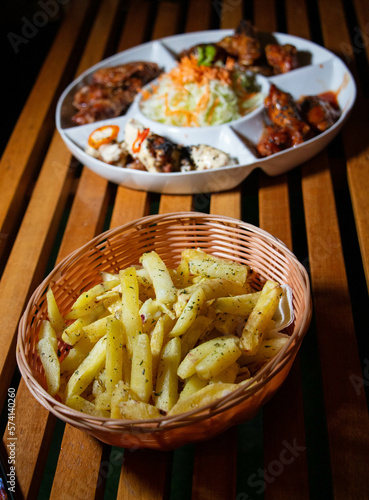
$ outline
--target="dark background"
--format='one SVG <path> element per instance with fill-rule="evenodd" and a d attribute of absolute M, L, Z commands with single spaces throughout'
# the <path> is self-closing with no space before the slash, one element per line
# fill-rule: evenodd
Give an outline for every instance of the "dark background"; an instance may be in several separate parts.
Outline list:
<path fill-rule="evenodd" d="M 2 153 L 24 105 L 60 24 L 61 18 L 61 8 L 53 15 L 47 14 L 36 0 L 6 0 L 1 4 L 0 25 L 0 39 L 2 67 L 0 80 L 1 84 L 2 108 L 0 115 L 1 132 L 0 137 L 0 155 Z M 57 0 L 50 3 L 58 6 Z M 34 21 L 39 24 L 39 28 L 35 25 Z M 44 0 L 46 6 L 48 0 Z M 23 36 L 24 32 L 28 37 Z M 33 24 L 33 29 L 29 26 Z"/>

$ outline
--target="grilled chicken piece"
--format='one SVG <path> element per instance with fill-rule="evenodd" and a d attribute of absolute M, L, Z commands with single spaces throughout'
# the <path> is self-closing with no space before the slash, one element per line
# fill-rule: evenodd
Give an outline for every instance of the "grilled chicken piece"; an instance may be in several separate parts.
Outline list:
<path fill-rule="evenodd" d="M 303 118 L 317 134 L 323 132 L 332 126 L 339 119 L 341 112 L 337 103 L 320 96 L 308 96 L 301 99 L 298 103 L 298 107 Z"/>
<path fill-rule="evenodd" d="M 277 153 L 290 147 L 292 147 L 292 139 L 288 129 L 284 129 L 271 125 L 265 127 L 263 131 L 259 141 L 257 145 L 257 150 L 261 156 L 265 157 Z"/>
<path fill-rule="evenodd" d="M 92 123 L 101 119 L 119 116 L 124 113 L 132 102 L 138 91 L 136 88 L 126 89 L 111 87 L 106 87 L 96 84 L 91 84 L 83 87 L 75 94 L 73 104 L 75 108 L 79 110 L 72 118 L 73 123 L 81 124 Z"/>
<path fill-rule="evenodd" d="M 136 62 L 132 62 L 112 67 L 101 68 L 94 73 L 93 78 L 93 83 L 97 83 L 101 85 L 117 87 L 118 86 L 125 86 L 128 80 L 132 79 L 134 77 L 140 80 L 142 86 L 159 76 L 161 71 L 156 63 L 140 61 Z"/>
<path fill-rule="evenodd" d="M 126 123 L 125 132 L 125 142 L 127 149 L 133 158 L 138 159 L 146 168 L 149 172 L 167 172 L 178 171 L 179 167 L 180 152 L 176 144 L 165 138 L 156 134 L 150 133 L 150 129 L 144 127 L 133 119 Z"/>
<path fill-rule="evenodd" d="M 83 87 L 75 96 L 73 104 L 79 111 L 72 117 L 72 121 L 80 125 L 94 122 L 103 119 L 115 117 L 122 115 L 133 101 L 141 86 L 129 88 L 129 89 L 101 87 L 95 84 Z M 100 94 L 102 97 L 98 98 Z"/>
<path fill-rule="evenodd" d="M 72 116 L 72 121 L 78 125 L 82 125 L 95 122 L 103 119 L 116 117 L 122 114 L 124 108 L 118 103 L 108 99 L 102 99 L 80 109 L 76 114 Z"/>
<path fill-rule="evenodd" d="M 269 93 L 264 102 L 265 110 L 269 123 L 281 128 L 287 128 L 289 131 L 294 145 L 301 143 L 307 138 L 310 131 L 310 127 L 302 118 L 295 102 L 290 94 L 282 91 L 272 84 Z"/>
<path fill-rule="evenodd" d="M 94 102 L 106 99 L 110 99 L 114 97 L 114 89 L 101 86 L 97 84 L 93 84 L 89 85 L 86 85 L 81 88 L 75 93 L 73 101 L 73 106 L 77 109 L 81 109 L 89 105 Z"/>
<path fill-rule="evenodd" d="M 79 125 L 90 123 L 103 119 L 119 116 L 124 113 L 132 102 L 142 86 L 158 76 L 161 71 L 156 63 L 138 61 L 125 64 L 114 67 L 102 68 L 94 73 L 93 78 L 93 83 L 85 86 L 78 90 L 74 96 L 73 105 L 78 111 L 72 118 L 73 122 Z"/>
<path fill-rule="evenodd" d="M 221 41 L 217 43 L 218 46 L 224 49 L 232 56 L 237 59 L 238 63 L 241 65 L 249 66 L 260 57 L 261 53 L 260 48 L 260 44 L 256 36 L 256 31 L 249 21 L 242 20 L 233 35 L 225 37 Z"/>
<path fill-rule="evenodd" d="M 236 163 L 235 161 L 222 151 L 207 145 L 186 146 L 178 145 L 166 138 L 150 132 L 149 128 L 145 128 L 137 121 L 133 119 L 126 123 L 125 132 L 125 146 L 130 155 L 144 165 L 148 171 L 155 172 L 168 172 L 212 169 Z"/>
<path fill-rule="evenodd" d="M 296 47 L 290 44 L 283 45 L 273 44 L 268 44 L 265 48 L 265 55 L 268 63 L 273 69 L 275 74 L 285 73 L 297 68 L 298 64 L 297 51 Z"/>

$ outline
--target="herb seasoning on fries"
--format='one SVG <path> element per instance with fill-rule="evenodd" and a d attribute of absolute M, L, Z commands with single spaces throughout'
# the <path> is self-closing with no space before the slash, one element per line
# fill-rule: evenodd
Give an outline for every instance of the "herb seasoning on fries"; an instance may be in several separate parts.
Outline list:
<path fill-rule="evenodd" d="M 48 318 L 41 325 L 37 347 L 43 367 L 48 391 L 51 395 L 61 399 L 67 406 L 90 415 L 123 419 L 149 419 L 186 412 L 207 404 L 238 388 L 240 384 L 250 380 L 289 340 L 289 336 L 281 332 L 293 319 L 291 294 L 287 286 L 268 279 L 259 292 L 252 288 L 250 278 L 251 270 L 247 265 L 219 258 L 198 249 L 185 249 L 177 269 L 168 268 L 155 250 L 142 254 L 139 265 L 123 269 L 117 274 L 102 273 L 102 282 L 81 294 L 64 317 L 60 313 L 51 288 L 47 294 Z"/>

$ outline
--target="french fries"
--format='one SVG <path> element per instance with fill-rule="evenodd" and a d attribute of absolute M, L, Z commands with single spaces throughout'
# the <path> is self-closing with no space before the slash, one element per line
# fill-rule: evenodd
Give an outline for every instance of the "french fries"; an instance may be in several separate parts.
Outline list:
<path fill-rule="evenodd" d="M 280 322 L 278 313 L 282 298 L 286 299 L 283 287 L 268 279 L 261 290 L 255 290 L 249 281 L 250 271 L 249 266 L 216 257 L 198 249 L 187 249 L 182 252 L 180 264 L 171 270 L 155 251 L 144 253 L 140 259 L 140 264 L 123 269 L 118 274 L 102 273 L 102 282 L 85 291 L 75 300 L 70 311 L 63 316 L 60 312 L 52 291 L 47 292 L 48 319 L 41 323 L 37 348 L 44 370 L 48 390 L 51 395 L 60 397 L 63 402 L 71 408 L 89 415 L 119 419 L 143 420 L 181 413 L 206 405 L 237 388 L 252 377 L 289 342 L 289 336 L 280 332 L 284 327 Z"/>
<path fill-rule="evenodd" d="M 44 369 L 47 383 L 48 391 L 52 396 L 55 396 L 59 390 L 60 386 L 60 366 L 57 354 L 57 337 L 54 329 L 49 321 L 45 320 L 42 323 L 39 335 L 39 341 L 37 345 L 37 349 Z"/>

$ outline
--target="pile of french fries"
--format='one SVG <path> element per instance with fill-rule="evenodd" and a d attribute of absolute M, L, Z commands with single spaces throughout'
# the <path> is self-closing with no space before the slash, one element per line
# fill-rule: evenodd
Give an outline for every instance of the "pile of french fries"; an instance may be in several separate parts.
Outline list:
<path fill-rule="evenodd" d="M 48 318 L 41 323 L 37 348 L 44 370 L 48 392 L 71 408 L 90 415 L 120 419 L 149 419 L 186 412 L 210 403 L 250 380 L 289 340 L 289 336 L 276 330 L 274 317 L 284 294 L 283 288 L 276 282 L 268 280 L 260 291 L 252 290 L 249 266 L 216 257 L 198 249 L 185 249 L 181 255 L 181 261 L 176 269 L 169 269 L 155 250 L 141 255 L 139 265 L 126 268 L 116 274 L 102 273 L 102 282 L 80 295 L 74 303 L 69 313 L 62 317 L 51 288 L 47 293 Z"/>

